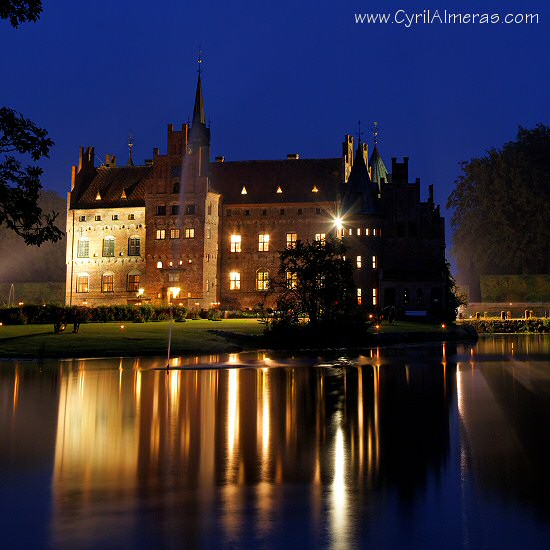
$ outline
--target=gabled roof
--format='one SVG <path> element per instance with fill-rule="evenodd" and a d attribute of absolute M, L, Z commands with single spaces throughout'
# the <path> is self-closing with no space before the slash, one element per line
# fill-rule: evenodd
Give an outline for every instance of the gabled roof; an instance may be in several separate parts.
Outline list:
<path fill-rule="evenodd" d="M 102 166 L 95 169 L 95 175 L 90 182 L 79 182 L 71 194 L 71 208 L 79 208 L 88 209 L 133 206 L 145 206 L 145 186 L 144 181 L 150 172 L 151 168 L 146 166 L 136 166 L 108 167 Z"/>
<path fill-rule="evenodd" d="M 337 200 L 339 185 L 343 178 L 343 161 L 337 157 L 327 159 L 310 159 L 266 160 L 214 163 L 210 165 L 211 183 L 213 189 L 223 195 L 223 199 L 226 204 L 268 204 L 332 202 Z"/>

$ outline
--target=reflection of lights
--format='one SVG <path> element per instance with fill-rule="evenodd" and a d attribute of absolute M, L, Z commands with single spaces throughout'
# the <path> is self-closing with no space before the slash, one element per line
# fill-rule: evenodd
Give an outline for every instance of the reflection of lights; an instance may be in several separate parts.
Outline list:
<path fill-rule="evenodd" d="M 19 373 L 19 369 L 20 368 L 16 367 L 15 374 L 14 386 L 13 395 L 13 410 L 15 414 L 15 410 L 16 412 L 18 402 L 19 386 L 20 378 Z"/>
<path fill-rule="evenodd" d="M 238 401 L 239 392 L 238 383 L 238 376 L 239 372 L 238 369 L 229 371 L 228 390 L 228 420 L 227 431 L 228 445 L 230 457 L 232 459 L 232 455 L 238 435 L 238 424 L 239 420 Z"/>
<path fill-rule="evenodd" d="M 336 418 L 338 427 L 336 434 L 334 448 L 334 475 L 331 490 L 330 516 L 331 520 L 330 532 L 333 540 L 331 546 L 337 548 L 345 548 L 348 535 L 346 497 L 345 470 L 345 453 L 343 432 L 341 426 L 341 413 L 338 413 Z"/>

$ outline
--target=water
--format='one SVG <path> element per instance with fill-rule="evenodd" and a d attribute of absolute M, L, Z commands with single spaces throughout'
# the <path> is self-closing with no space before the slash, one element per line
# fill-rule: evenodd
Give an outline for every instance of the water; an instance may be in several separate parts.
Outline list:
<path fill-rule="evenodd" d="M 260 353 L 175 360 L 175 370 L 163 371 L 165 359 L 77 360 L 48 363 L 8 362 L 0 364 L 0 523 L 3 548 L 361 548 L 550 548 L 550 337 L 529 335 L 483 338 L 476 346 L 451 345 L 419 346 L 376 350 L 362 357 L 283 357 Z"/>

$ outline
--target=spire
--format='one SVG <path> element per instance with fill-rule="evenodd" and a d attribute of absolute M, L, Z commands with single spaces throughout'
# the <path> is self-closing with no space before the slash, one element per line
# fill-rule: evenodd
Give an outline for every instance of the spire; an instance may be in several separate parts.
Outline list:
<path fill-rule="evenodd" d="M 132 133 L 130 133 L 128 143 L 129 152 L 129 156 L 127 166 L 134 166 L 133 159 L 133 148 L 134 142 L 133 138 Z"/>
<path fill-rule="evenodd" d="M 390 176 L 378 150 L 378 137 L 379 131 L 377 122 L 374 122 L 373 127 L 373 132 L 374 148 L 369 163 L 371 171 L 371 179 L 378 187 L 381 193 L 381 186 L 382 178 L 387 183 L 389 180 Z"/>
<path fill-rule="evenodd" d="M 353 165 L 348 180 L 342 203 L 342 211 L 357 214 L 372 214 L 377 212 L 376 196 L 378 191 L 371 182 L 363 154 L 363 148 L 361 143 L 359 143 L 356 152 Z"/>
<path fill-rule="evenodd" d="M 198 65 L 198 78 L 196 91 L 195 100 L 192 123 L 193 127 L 196 123 L 205 125 L 206 121 L 203 96 L 202 91 L 202 83 L 201 79 L 202 69 L 202 53 L 199 48 Z"/>

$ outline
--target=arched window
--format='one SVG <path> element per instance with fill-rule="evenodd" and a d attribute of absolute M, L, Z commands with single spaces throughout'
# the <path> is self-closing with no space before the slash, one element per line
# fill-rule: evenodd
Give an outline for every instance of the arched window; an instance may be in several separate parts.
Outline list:
<path fill-rule="evenodd" d="M 131 236 L 128 240 L 128 256 L 140 256 L 141 249 L 140 238 L 139 236 Z"/>
<path fill-rule="evenodd" d="M 114 274 L 111 272 L 106 272 L 102 275 L 101 290 L 104 293 L 110 293 L 114 292 Z"/>
<path fill-rule="evenodd" d="M 77 275 L 76 286 L 76 292 L 79 293 L 88 293 L 89 291 L 89 274 L 87 273 L 80 273 Z"/>
<path fill-rule="evenodd" d="M 127 280 L 127 292 L 138 292 L 140 287 L 140 272 L 136 270 L 133 270 L 128 273 Z"/>
<path fill-rule="evenodd" d="M 115 238 L 111 236 L 107 236 L 103 241 L 103 257 L 114 257 L 115 253 Z"/>
<path fill-rule="evenodd" d="M 259 269 L 256 273 L 256 289 L 259 291 L 264 291 L 268 289 L 269 285 L 269 272 L 264 269 Z"/>
<path fill-rule="evenodd" d="M 88 258 L 89 256 L 89 240 L 87 237 L 83 237 L 78 240 L 77 253 L 77 257 L 82 258 Z"/>
<path fill-rule="evenodd" d="M 162 261 L 158 261 L 157 264 L 157 268 L 160 269 L 164 266 L 163 265 Z"/>

